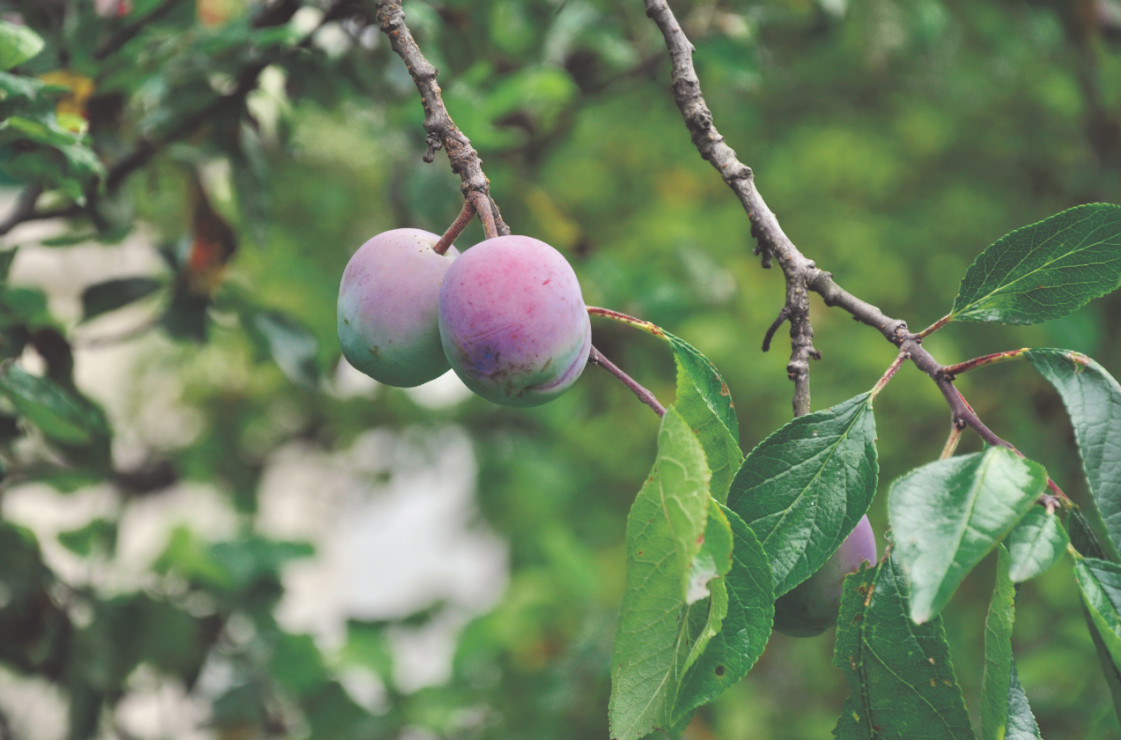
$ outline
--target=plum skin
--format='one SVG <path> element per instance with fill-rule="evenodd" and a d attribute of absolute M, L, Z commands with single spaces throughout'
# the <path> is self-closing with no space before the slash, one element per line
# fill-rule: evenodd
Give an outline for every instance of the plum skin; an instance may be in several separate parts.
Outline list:
<path fill-rule="evenodd" d="M 452 368 L 470 389 L 487 400 L 503 405 L 522 407 L 542 404 L 560 395 L 577 380 L 586 364 L 591 348 L 591 326 L 577 277 L 566 259 L 550 245 L 530 237 L 514 235 L 490 238 L 465 251 L 449 268 L 440 291 L 438 321 L 445 355 Z"/>
<path fill-rule="evenodd" d="M 363 244 L 349 260 L 341 280 L 337 309 L 337 330 L 344 357 L 352 366 L 374 379 L 391 386 L 413 387 L 438 377 L 449 369 L 440 341 L 437 314 L 439 291 L 445 274 L 460 252 L 452 246 L 441 256 L 432 249 L 440 236 L 420 229 L 402 228 L 379 233 Z"/>
<path fill-rule="evenodd" d="M 793 589 L 777 599 L 775 603 L 774 629 L 792 636 L 805 637 L 818 635 L 836 623 L 841 597 L 844 577 L 850 573 L 856 572 L 864 561 L 874 564 L 877 560 L 875 536 L 868 519 L 865 515 L 836 551 L 816 573 Z"/>

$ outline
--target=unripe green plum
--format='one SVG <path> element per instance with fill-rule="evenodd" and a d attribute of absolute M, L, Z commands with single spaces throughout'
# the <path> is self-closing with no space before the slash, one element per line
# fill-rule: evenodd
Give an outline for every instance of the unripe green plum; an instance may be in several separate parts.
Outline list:
<path fill-rule="evenodd" d="M 868 519 L 865 515 L 836 551 L 816 573 L 793 589 L 777 599 L 775 603 L 774 629 L 792 636 L 806 637 L 818 635 L 836 623 L 842 592 L 843 580 L 846 575 L 857 571 L 864 560 L 874 564 L 877 559 L 875 536 Z"/>
<path fill-rule="evenodd" d="M 452 368 L 471 390 L 494 403 L 511 406 L 530 406 L 542 404 L 558 396 L 576 381 L 586 364 L 591 346 L 590 322 L 577 277 L 568 262 L 556 249 L 541 241 L 526 236 L 503 236 L 486 240 L 464 252 L 448 270 L 440 293 L 438 318 L 444 352 Z"/>
<path fill-rule="evenodd" d="M 459 253 L 453 246 L 441 255 L 432 250 L 440 236 L 420 229 L 403 228 L 380 233 L 363 244 L 350 259 L 342 277 L 338 299 L 337 330 L 343 353 L 349 363 L 362 372 L 385 384 L 401 387 L 416 386 L 438 377 L 449 369 L 440 341 L 437 313 L 440 287 L 446 272 Z"/>

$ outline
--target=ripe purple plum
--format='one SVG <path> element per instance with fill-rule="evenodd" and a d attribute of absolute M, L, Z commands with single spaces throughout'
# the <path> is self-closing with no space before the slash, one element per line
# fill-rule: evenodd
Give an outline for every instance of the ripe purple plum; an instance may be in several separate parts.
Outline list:
<path fill-rule="evenodd" d="M 349 363 L 362 372 L 385 384 L 401 387 L 413 387 L 438 377 L 449 369 L 440 341 L 437 313 L 440 287 L 446 273 L 459 253 L 453 246 L 441 255 L 432 250 L 440 236 L 420 229 L 402 228 L 377 234 L 358 249 L 347 264 L 341 282 L 337 307 L 337 330 L 343 353 Z"/>
<path fill-rule="evenodd" d="M 455 372 L 471 390 L 490 401 L 507 406 L 535 406 L 554 399 L 574 383 L 583 371 L 591 348 L 591 326 L 577 277 L 568 262 L 557 250 L 542 241 L 524 236 L 505 236 L 488 239 L 465 251 L 452 265 L 445 277 L 439 300 L 439 328 L 446 358 Z"/>
<path fill-rule="evenodd" d="M 816 573 L 793 589 L 777 599 L 775 603 L 774 629 L 792 636 L 805 637 L 818 635 L 836 623 L 842 592 L 843 580 L 846 575 L 857 571 L 864 560 L 874 564 L 877 559 L 875 536 L 867 516 L 864 516 L 836 551 Z"/>

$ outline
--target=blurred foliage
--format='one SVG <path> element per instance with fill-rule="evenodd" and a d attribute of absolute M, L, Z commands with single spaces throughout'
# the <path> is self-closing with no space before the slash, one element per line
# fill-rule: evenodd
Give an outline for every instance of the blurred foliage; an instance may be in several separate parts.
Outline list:
<path fill-rule="evenodd" d="M 604 373 L 592 371 L 563 398 L 542 408 L 506 411 L 456 392 L 401 391 L 359 383 L 341 367 L 334 326 L 337 283 L 349 255 L 374 232 L 405 225 L 441 232 L 460 210 L 459 183 L 440 158 L 424 166 L 423 111 L 403 66 L 377 32 L 368 0 L 8 0 L 1 13 L 0 130 L 0 185 L 13 218 L 0 222 L 0 486 L 0 680 L 38 691 L 64 710 L 55 737 L 295 737 L 604 738 L 612 641 L 625 574 L 624 519 L 654 455 L 657 419 Z M 1121 200 L 1121 24 L 1115 0 L 999 2 L 868 0 L 682 0 L 673 4 L 696 48 L 696 65 L 719 128 L 756 173 L 760 189 L 797 245 L 851 292 L 920 328 L 949 312 L 962 275 L 980 250 L 1005 232 L 1083 202 Z M 692 146 L 668 92 L 665 48 L 640 3 L 597 0 L 420 0 L 404 3 L 409 25 L 439 73 L 450 112 L 478 149 L 507 223 L 556 246 L 574 263 L 588 301 L 650 320 L 685 338 L 721 368 L 733 393 L 745 451 L 790 418 L 783 343 L 758 350 L 784 296 L 779 271 L 761 269 L 742 209 Z M 335 531 L 294 536 L 269 518 L 278 485 L 294 453 L 333 461 L 298 480 L 300 519 L 385 501 L 400 482 L 413 482 L 412 498 L 435 494 L 425 477 L 465 434 L 472 460 L 453 474 L 473 478 L 470 528 L 504 542 L 507 574 L 499 596 L 482 605 L 455 598 L 453 584 L 419 585 L 411 605 L 378 605 L 379 582 L 354 578 L 371 597 L 320 631 L 289 616 L 315 595 L 293 575 L 332 550 Z M 1119 733 L 1066 559 L 1018 589 L 1015 666 L 1045 737 L 1111 738 Z M 775 635 L 750 676 L 695 717 L 688 738 L 826 738 L 848 693 L 828 635 L 806 641 Z M 1026 363 L 1007 363 L 963 376 L 957 384 L 986 423 L 1046 469 L 1081 506 L 1091 506 L 1062 400 Z M 1065 346 L 1121 369 L 1121 298 L 1116 293 L 1067 318 L 1033 327 L 953 325 L 926 341 L 943 364 L 1017 346 Z M 901 472 L 937 458 L 948 430 L 945 402 L 927 378 L 906 367 L 876 401 L 881 487 L 870 518 L 884 532 L 883 491 Z M 815 300 L 814 408 L 824 408 L 870 388 L 895 355 L 883 338 Z M 942 618 L 974 723 L 978 723 L 984 625 L 995 565 L 992 558 L 962 584 Z M 596 346 L 664 399 L 674 394 L 673 360 L 662 341 L 597 320 Z M 409 642 L 451 632 L 446 675 L 420 682 L 409 672 Z M 0 690 L 0 734 L 49 738 L 51 724 Z M 143 268 L 93 277 L 76 268 L 35 272 L 35 264 L 84 264 L 91 241 Z M 135 699 L 169 694 L 197 710 L 167 713 L 156 730 L 132 724 Z M 35 504 L 72 513 L 60 527 L 36 526 Z M 154 510 L 165 511 L 138 560 L 136 541 Z M 214 525 L 184 524 L 186 511 L 217 510 Z M 345 471 L 346 496 L 313 475 Z M 123 349 L 110 373 L 89 371 Z M 482 238 L 472 224 L 460 246 Z"/>

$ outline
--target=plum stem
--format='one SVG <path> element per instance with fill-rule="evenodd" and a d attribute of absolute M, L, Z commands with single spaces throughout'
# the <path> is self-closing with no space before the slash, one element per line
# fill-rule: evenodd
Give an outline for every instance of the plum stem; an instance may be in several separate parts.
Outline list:
<path fill-rule="evenodd" d="M 485 192 L 474 191 L 468 200 L 472 203 L 475 210 L 478 214 L 480 218 L 486 239 L 494 238 L 500 235 L 493 209 L 492 211 L 493 201 Z"/>
<path fill-rule="evenodd" d="M 602 367 L 614 376 L 635 394 L 640 400 L 651 408 L 661 417 L 665 415 L 665 408 L 656 398 L 653 393 L 640 384 L 612 362 L 597 349 L 593 346 L 589 354 L 588 363 Z"/>
<path fill-rule="evenodd" d="M 473 199 L 466 199 L 457 217 L 433 247 L 433 251 L 437 254 L 444 255 L 453 242 L 462 232 L 477 212 Z"/>

